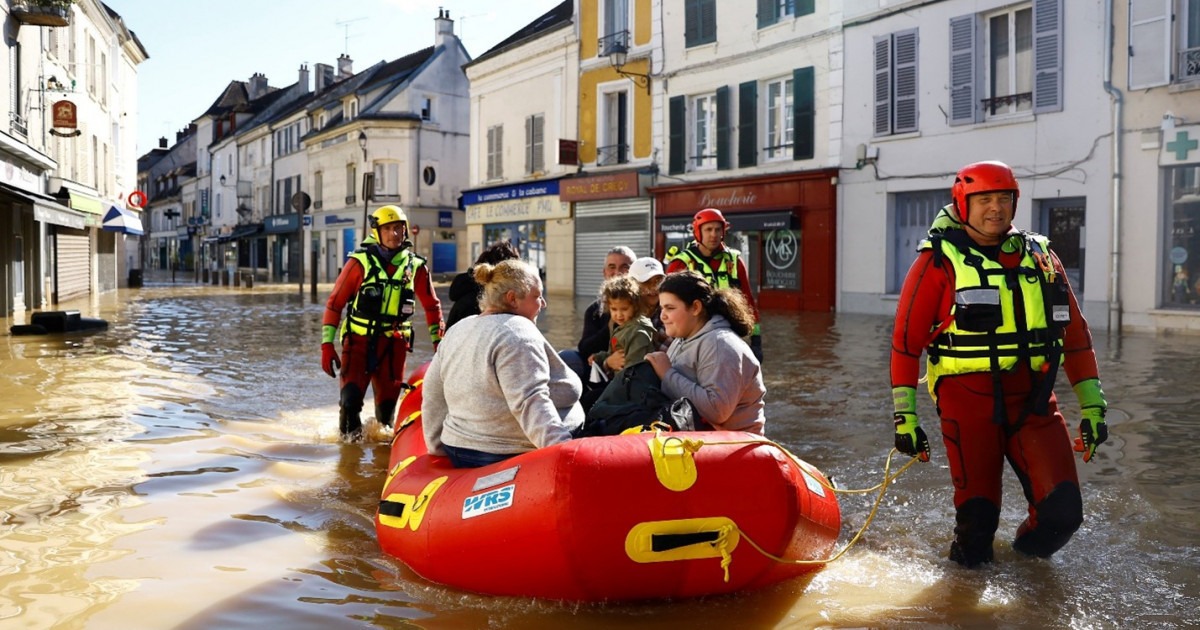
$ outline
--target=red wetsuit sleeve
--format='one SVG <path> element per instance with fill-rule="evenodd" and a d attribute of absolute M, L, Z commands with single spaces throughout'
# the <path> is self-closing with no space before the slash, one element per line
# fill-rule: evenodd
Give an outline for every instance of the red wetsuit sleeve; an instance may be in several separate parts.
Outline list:
<path fill-rule="evenodd" d="M 414 279 L 415 292 L 424 309 L 427 325 L 441 328 L 442 318 L 442 311 L 440 301 L 434 290 L 430 273 L 424 264 L 417 269 Z"/>
<path fill-rule="evenodd" d="M 1098 367 L 1089 327 L 1081 312 L 1074 291 L 1069 289 L 1070 322 L 1064 331 L 1063 344 L 1063 366 L 1072 385 L 1081 381 L 1098 377 Z M 1058 273 L 1062 275 L 1065 282 L 1066 276 L 1061 262 L 1055 254 L 1051 252 L 1054 265 Z"/>
<path fill-rule="evenodd" d="M 934 331 L 950 316 L 953 294 L 952 270 L 948 260 L 937 266 L 932 251 L 927 250 L 920 252 L 908 272 L 900 293 L 894 323 L 891 353 L 891 386 L 903 386 L 916 387 L 918 383 L 921 353 L 932 339 Z"/>
<path fill-rule="evenodd" d="M 360 263 L 354 258 L 350 258 L 346 262 L 327 301 L 322 324 L 336 326 L 340 323 L 341 315 L 347 305 L 356 294 L 363 280 L 363 269 Z"/>
<path fill-rule="evenodd" d="M 679 272 L 686 271 L 688 268 L 687 264 L 681 259 L 673 259 L 667 266 L 665 273 L 669 274 Z"/>
<path fill-rule="evenodd" d="M 737 260 L 739 284 L 740 289 L 746 300 L 753 312 L 755 324 L 760 322 L 759 312 L 754 295 L 751 290 L 751 282 L 748 276 L 748 270 L 745 264 L 743 257 L 739 256 Z"/>

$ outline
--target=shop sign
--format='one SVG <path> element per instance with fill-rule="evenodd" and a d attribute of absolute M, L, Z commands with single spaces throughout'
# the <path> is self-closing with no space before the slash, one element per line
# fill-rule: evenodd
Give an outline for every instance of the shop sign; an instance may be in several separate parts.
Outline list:
<path fill-rule="evenodd" d="M 453 216 L 451 211 L 440 210 L 438 214 L 438 227 L 448 228 L 453 227 Z"/>
<path fill-rule="evenodd" d="M 483 203 L 467 206 L 466 211 L 466 224 L 483 224 L 501 222 L 526 221 L 537 221 L 570 217 L 570 204 L 560 201 L 557 196 L 544 196 L 493 203 Z"/>
<path fill-rule="evenodd" d="M 555 197 L 559 196 L 559 180 L 552 180 L 491 188 L 463 193 L 463 205 L 468 206 L 484 203 L 492 203 L 534 197 L 551 195 Z"/>
<path fill-rule="evenodd" d="M 295 213 L 291 213 L 283 215 L 274 215 L 266 217 L 265 232 L 269 234 L 278 233 L 294 232 L 297 228 L 299 224 L 299 215 Z"/>
<path fill-rule="evenodd" d="M 764 261 L 763 270 L 763 288 L 786 290 L 799 290 L 800 244 L 797 231 L 786 229 L 765 232 L 763 244 Z"/>
<path fill-rule="evenodd" d="M 717 208 L 726 213 L 732 213 L 769 208 L 786 208 L 802 205 L 801 184 L 800 180 L 792 180 L 765 183 L 694 188 L 679 190 L 662 190 L 655 192 L 656 208 L 660 216 L 673 215 L 691 215 L 702 208 Z"/>
<path fill-rule="evenodd" d="M 77 129 L 77 114 L 76 105 L 72 102 L 68 100 L 63 100 L 55 102 L 51 105 L 52 115 L 52 126 L 51 133 L 58 136 L 69 137 L 80 135 L 81 131 Z"/>
<path fill-rule="evenodd" d="M 1163 131 L 1163 142 L 1159 162 L 1160 166 L 1166 166 L 1196 163 L 1200 162 L 1200 125 L 1176 126 L 1169 131 Z"/>
<path fill-rule="evenodd" d="M 625 173 L 566 179 L 561 181 L 560 188 L 560 199 L 564 201 L 592 201 L 636 197 L 640 196 L 639 178 L 636 172 Z"/>

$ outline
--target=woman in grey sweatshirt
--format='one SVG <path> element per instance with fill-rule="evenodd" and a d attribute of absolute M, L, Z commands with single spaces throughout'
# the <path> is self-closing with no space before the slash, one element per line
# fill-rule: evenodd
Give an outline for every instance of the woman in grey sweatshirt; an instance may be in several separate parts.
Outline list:
<path fill-rule="evenodd" d="M 577 375 L 561 360 L 534 323 L 545 303 L 537 270 L 521 260 L 506 260 L 494 266 L 484 263 L 475 266 L 475 280 L 484 288 L 480 303 L 482 313 L 459 321 L 445 336 L 428 369 L 423 382 L 422 418 L 427 449 L 431 454 L 448 455 L 456 467 L 477 467 L 571 439 L 571 430 L 583 423 L 584 413 L 578 401 L 583 387 Z"/>
<path fill-rule="evenodd" d="M 765 422 L 763 397 L 765 393 L 759 363 L 742 337 L 749 334 L 754 324 L 752 311 L 737 290 L 714 290 L 700 274 L 691 271 L 668 274 L 659 289 L 661 317 L 667 333 L 674 340 L 666 352 L 655 352 L 646 356 L 662 381 L 662 390 L 673 399 L 688 397 L 705 422 L 717 429 L 763 433 Z"/>

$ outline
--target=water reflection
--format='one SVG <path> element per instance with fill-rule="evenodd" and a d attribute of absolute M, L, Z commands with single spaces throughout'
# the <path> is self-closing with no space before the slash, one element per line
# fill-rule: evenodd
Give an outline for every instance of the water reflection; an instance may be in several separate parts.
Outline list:
<path fill-rule="evenodd" d="M 1026 512 L 1016 479 L 1008 473 L 995 565 L 980 571 L 963 570 L 945 560 L 953 523 L 948 471 L 937 439 L 932 463 L 914 466 L 891 488 L 865 538 L 842 559 L 816 575 L 759 592 L 689 601 L 615 606 L 579 606 L 465 594 L 428 583 L 378 551 L 372 519 L 388 458 L 382 430 L 365 444 L 342 445 L 337 436 L 336 383 L 317 367 L 321 305 L 287 287 L 256 287 L 253 291 L 179 285 L 120 292 L 83 314 L 110 320 L 109 331 L 71 338 L 0 337 L 0 477 L 0 619 L 32 628 L 103 628 L 137 626 L 186 628 L 241 627 L 270 623 L 307 627 L 543 628 L 814 627 L 958 628 L 963 627 L 1195 627 L 1198 618 L 1200 473 L 1190 464 L 1200 337 L 1097 337 L 1113 432 L 1093 464 L 1081 467 L 1087 521 L 1074 540 L 1050 562 L 1020 559 L 1007 544 Z M 768 312 L 764 318 L 769 435 L 832 476 L 842 488 L 877 484 L 891 440 L 887 366 L 890 320 L 882 317 Z M 539 325 L 557 348 L 573 346 L 585 301 L 553 297 Z M 844 497 L 845 541 L 871 510 L 869 497 Z M 420 338 L 411 366 L 430 357 L 429 340 Z M 931 426 L 934 411 L 926 398 L 919 411 Z M 1059 391 L 1070 411 L 1074 398 L 1065 387 Z"/>

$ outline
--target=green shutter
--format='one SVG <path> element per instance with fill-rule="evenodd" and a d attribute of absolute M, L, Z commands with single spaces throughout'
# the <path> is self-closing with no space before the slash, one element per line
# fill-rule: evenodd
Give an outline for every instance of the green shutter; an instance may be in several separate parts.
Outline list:
<path fill-rule="evenodd" d="M 795 69 L 793 75 L 794 137 L 793 160 L 812 159 L 815 153 L 815 101 L 814 68 L 810 67 Z"/>
<path fill-rule="evenodd" d="M 717 133 L 716 137 L 717 165 L 718 170 L 730 170 L 733 166 L 731 139 L 732 127 L 731 123 L 730 90 L 729 86 L 720 86 L 716 92 L 716 119 Z"/>
<path fill-rule="evenodd" d="M 685 47 L 691 47 L 700 43 L 700 0 L 685 0 L 684 4 L 685 18 Z"/>
<path fill-rule="evenodd" d="M 678 174 L 684 172 L 686 163 L 685 134 L 686 124 L 685 120 L 686 112 L 685 96 L 676 96 L 669 99 L 669 141 L 668 174 Z"/>
<path fill-rule="evenodd" d="M 757 25 L 759 29 L 765 28 L 774 24 L 778 21 L 776 14 L 777 0 L 757 0 Z"/>
<path fill-rule="evenodd" d="M 815 12 L 815 4 L 814 0 L 795 0 L 795 16 L 798 18 L 802 16 L 811 14 Z"/>
<path fill-rule="evenodd" d="M 757 81 L 748 81 L 739 85 L 739 98 L 738 157 L 738 168 L 755 166 L 757 162 Z"/>

